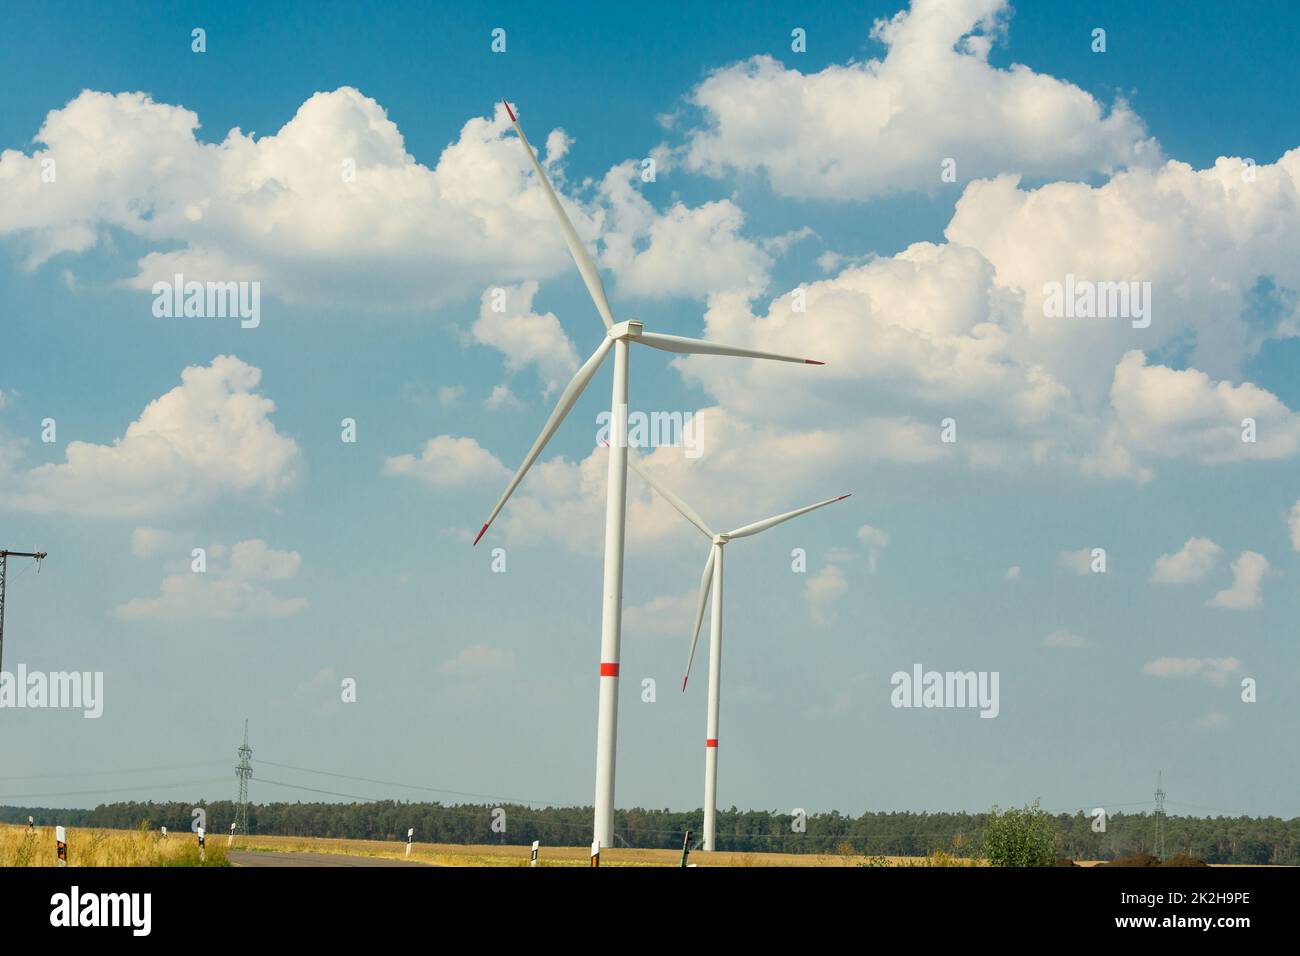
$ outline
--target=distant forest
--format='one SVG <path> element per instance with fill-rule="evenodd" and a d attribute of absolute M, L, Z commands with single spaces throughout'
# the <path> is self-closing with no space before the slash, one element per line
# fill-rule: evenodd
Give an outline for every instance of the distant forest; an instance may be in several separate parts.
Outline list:
<path fill-rule="evenodd" d="M 500 844 L 586 845 L 590 842 L 592 810 L 586 807 L 535 808 L 504 803 L 504 833 L 493 829 L 495 805 L 445 805 L 434 803 L 380 801 L 364 803 L 278 803 L 249 805 L 250 831 L 256 834 L 405 841 L 407 829 L 413 827 L 417 843 Z M 719 809 L 717 849 L 744 852 L 826 853 L 921 856 L 937 850 L 964 856 L 980 856 L 986 814 L 878 812 L 853 817 L 834 812 L 807 816 L 804 832 L 797 832 L 791 814 Z M 1300 819 L 1165 816 L 1165 854 L 1186 853 L 1213 863 L 1300 865 Z M 30 813 L 39 825 L 127 828 L 167 826 L 171 833 L 189 832 L 195 803 L 124 803 L 101 805 L 91 810 L 0 807 L 0 822 L 25 823 Z M 1103 859 L 1155 850 L 1155 817 L 1151 814 L 1116 814 L 1107 820 L 1105 833 L 1092 832 L 1092 818 L 1079 813 L 1053 815 L 1059 855 L 1071 859 Z M 616 844 L 645 848 L 680 848 L 687 829 L 698 845 L 703 813 L 636 808 L 616 813 Z M 228 832 L 235 806 L 231 801 L 204 802 L 208 832 L 214 836 Z"/>

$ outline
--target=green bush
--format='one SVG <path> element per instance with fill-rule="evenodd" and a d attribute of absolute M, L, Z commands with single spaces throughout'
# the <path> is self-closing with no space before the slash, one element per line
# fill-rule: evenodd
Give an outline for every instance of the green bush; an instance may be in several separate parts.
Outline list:
<path fill-rule="evenodd" d="M 983 837 L 983 854 L 993 866 L 1021 867 L 1052 866 L 1056 859 L 1056 842 L 1052 819 L 1035 800 L 1033 804 L 1020 809 L 1011 808 L 1001 812 L 996 806 L 990 811 Z"/>

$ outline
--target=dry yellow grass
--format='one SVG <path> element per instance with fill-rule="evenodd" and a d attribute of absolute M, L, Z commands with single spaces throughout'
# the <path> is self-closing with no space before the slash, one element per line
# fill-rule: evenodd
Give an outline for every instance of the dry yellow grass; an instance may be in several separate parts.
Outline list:
<path fill-rule="evenodd" d="M 164 841 L 157 831 L 68 828 L 69 866 L 228 866 L 225 834 L 210 836 L 205 863 L 201 865 L 193 833 L 173 833 Z M 936 854 L 929 857 L 870 857 L 841 851 L 833 853 L 805 854 L 750 852 L 691 852 L 689 862 L 704 867 L 983 866 L 986 862 Z M 236 838 L 232 850 L 315 853 L 405 859 L 405 844 L 392 841 L 254 835 Z M 456 845 L 415 843 L 410 860 L 437 865 L 480 867 L 527 867 L 530 853 L 529 846 L 489 845 Z M 54 828 L 42 827 L 30 832 L 25 826 L 0 824 L 0 866 L 56 866 Z M 630 867 L 679 867 L 680 850 L 614 848 L 602 851 L 601 866 Z M 589 850 L 585 847 L 541 847 L 539 866 L 589 867 Z"/>
<path fill-rule="evenodd" d="M 157 830 L 116 830 L 67 827 L 68 867 L 139 866 L 227 866 L 225 839 L 221 837 L 207 840 L 206 861 L 201 863 L 196 838 L 192 833 L 171 834 L 165 841 Z M 38 827 L 31 831 L 25 826 L 0 824 L 0 867 L 57 867 L 55 831 L 53 827 Z"/>
<path fill-rule="evenodd" d="M 405 859 L 405 844 L 391 841 L 358 840 L 254 835 L 236 839 L 234 850 L 317 853 Z M 415 843 L 410 860 L 446 866 L 527 866 L 530 854 L 529 846 L 487 845 L 452 845 Z M 868 864 L 869 857 L 853 854 L 793 854 L 750 852 L 713 852 L 693 851 L 688 860 L 700 866 L 783 867 L 853 867 Z M 602 851 L 601 866 L 630 866 L 671 867 L 680 865 L 680 850 L 614 848 Z M 539 866 L 590 866 L 590 853 L 586 847 L 543 847 L 539 853 Z M 916 865 L 981 865 L 982 861 L 948 859 L 937 864 L 929 858 L 913 857 L 870 857 L 876 865 L 901 866 Z"/>

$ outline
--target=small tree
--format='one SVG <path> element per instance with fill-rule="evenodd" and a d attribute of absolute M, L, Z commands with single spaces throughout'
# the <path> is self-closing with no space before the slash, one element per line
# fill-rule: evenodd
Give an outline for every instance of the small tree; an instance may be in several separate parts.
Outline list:
<path fill-rule="evenodd" d="M 1039 799 L 1032 804 L 1021 809 L 1013 808 L 1001 812 L 995 805 L 990 812 L 983 837 L 983 852 L 991 865 L 1017 867 L 1052 866 L 1056 858 L 1055 835 L 1051 817 L 1041 809 Z"/>

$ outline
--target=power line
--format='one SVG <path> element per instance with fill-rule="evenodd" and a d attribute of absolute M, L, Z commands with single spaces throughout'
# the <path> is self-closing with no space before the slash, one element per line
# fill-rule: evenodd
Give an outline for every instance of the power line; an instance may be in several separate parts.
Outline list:
<path fill-rule="evenodd" d="M 47 552 L 23 552 L 0 549 L 0 662 L 2 662 L 4 627 L 4 619 L 7 566 L 9 557 L 24 557 L 34 559 L 38 569 L 43 559 L 47 556 Z"/>
<path fill-rule="evenodd" d="M 225 782 L 229 778 L 221 777 L 171 783 L 152 783 L 126 787 L 64 792 L 25 793 L 19 794 L 0 794 L 0 799 L 24 799 L 34 797 L 48 798 L 53 797 L 81 796 L 114 793 L 137 792 L 146 789 L 162 789 L 189 786 L 197 786 Z"/>
<path fill-rule="evenodd" d="M 528 804 L 558 807 L 583 806 L 583 804 L 574 802 L 564 803 L 537 799 L 506 797 L 496 794 L 469 792 L 389 781 L 290 765 L 267 760 L 259 759 L 258 763 L 303 772 L 387 786 L 465 797 L 474 797 L 524 805 Z"/>
<path fill-rule="evenodd" d="M 120 769 L 66 773 L 43 774 L 20 776 L 5 775 L 5 779 L 9 781 L 66 778 L 77 778 L 99 776 L 141 773 L 162 772 L 203 768 L 225 763 L 225 761 L 212 760 L 199 763 L 184 765 L 162 766 L 128 769 Z"/>

